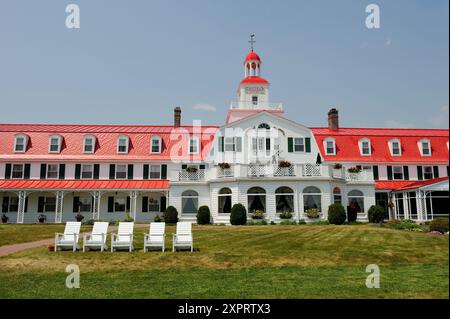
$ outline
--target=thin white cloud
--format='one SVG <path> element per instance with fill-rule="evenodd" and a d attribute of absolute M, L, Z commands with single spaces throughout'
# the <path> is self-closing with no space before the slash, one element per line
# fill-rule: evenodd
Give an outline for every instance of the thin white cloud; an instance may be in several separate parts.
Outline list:
<path fill-rule="evenodd" d="M 199 104 L 195 104 L 193 107 L 194 110 L 198 110 L 210 112 L 215 112 L 217 110 L 215 106 L 205 103 L 197 103 Z"/>
<path fill-rule="evenodd" d="M 392 42 L 391 38 L 387 38 L 384 44 L 384 46 L 391 46 Z"/>
<path fill-rule="evenodd" d="M 385 122 L 385 126 L 391 128 L 412 128 L 416 127 L 413 125 L 415 124 L 409 123 L 393 120 L 386 120 Z"/>
<path fill-rule="evenodd" d="M 450 106 L 446 105 L 439 108 L 439 113 L 429 118 L 429 123 L 436 127 L 448 127 L 449 125 L 449 107 Z"/>

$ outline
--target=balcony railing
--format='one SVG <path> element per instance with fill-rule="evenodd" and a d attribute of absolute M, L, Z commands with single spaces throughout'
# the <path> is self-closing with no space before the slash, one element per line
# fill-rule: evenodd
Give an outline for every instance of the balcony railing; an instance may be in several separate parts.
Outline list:
<path fill-rule="evenodd" d="M 205 170 L 203 169 L 199 169 L 198 171 L 192 172 L 184 170 L 179 171 L 179 181 L 195 181 L 204 180 L 205 178 Z"/>
<path fill-rule="evenodd" d="M 217 178 L 221 178 L 234 177 L 234 171 L 233 167 L 227 168 L 225 168 L 217 167 Z"/>
<path fill-rule="evenodd" d="M 373 172 L 371 171 L 365 171 L 365 170 L 358 173 L 354 173 L 346 172 L 346 178 L 345 178 L 347 182 L 359 182 L 372 181 L 373 179 Z"/>

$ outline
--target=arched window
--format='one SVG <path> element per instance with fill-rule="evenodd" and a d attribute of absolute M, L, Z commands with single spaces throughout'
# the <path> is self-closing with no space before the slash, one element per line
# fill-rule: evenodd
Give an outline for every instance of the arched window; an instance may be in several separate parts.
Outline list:
<path fill-rule="evenodd" d="M 294 191 L 289 187 L 280 187 L 275 190 L 276 211 L 278 213 L 289 212 L 293 213 L 294 211 Z"/>
<path fill-rule="evenodd" d="M 265 129 L 269 130 L 270 129 L 270 125 L 266 123 L 261 123 L 260 125 L 259 123 L 258 129 Z"/>
<path fill-rule="evenodd" d="M 95 150 L 96 140 L 95 136 L 91 135 L 87 135 L 84 137 L 83 148 L 83 152 L 86 153 L 94 153 Z"/>
<path fill-rule="evenodd" d="M 59 135 L 56 134 L 49 137 L 49 153 L 60 153 L 61 149 L 62 139 L 63 138 Z"/>
<path fill-rule="evenodd" d="M 320 211 L 322 211 L 321 206 L 321 193 L 320 189 L 314 186 L 308 186 L 310 187 L 306 187 L 303 191 L 304 209 L 305 213 L 308 209 L 314 208 L 316 208 Z"/>
<path fill-rule="evenodd" d="M 223 188 L 219 190 L 218 199 L 218 210 L 219 214 L 229 214 L 231 210 L 232 202 L 232 192 L 230 188 Z"/>
<path fill-rule="evenodd" d="M 161 141 L 161 137 L 157 136 L 155 136 L 151 138 L 151 148 L 150 152 L 153 154 L 157 154 L 161 153 L 162 144 Z"/>
<path fill-rule="evenodd" d="M 247 195 L 248 193 L 248 210 L 250 213 L 257 210 L 260 210 L 264 212 L 266 211 L 266 192 L 263 188 L 259 187 L 253 187 L 248 190 Z"/>
<path fill-rule="evenodd" d="M 339 187 L 335 187 L 333 190 L 333 202 L 336 204 L 342 204 L 342 200 L 341 189 Z"/>
<path fill-rule="evenodd" d="M 28 138 L 26 135 L 22 134 L 19 134 L 15 136 L 14 151 L 14 152 L 19 153 L 23 153 L 26 151 L 27 147 Z"/>
<path fill-rule="evenodd" d="M 119 136 L 117 142 L 117 153 L 122 154 L 127 154 L 129 150 L 129 138 L 126 136 L 122 136 Z"/>
<path fill-rule="evenodd" d="M 358 212 L 364 212 L 364 195 L 362 191 L 358 190 L 353 190 L 348 193 L 348 205 L 351 209 L 355 209 L 357 213 Z"/>
<path fill-rule="evenodd" d="M 198 209 L 198 193 L 195 191 L 191 190 L 187 190 L 182 193 L 182 214 L 196 214 Z"/>

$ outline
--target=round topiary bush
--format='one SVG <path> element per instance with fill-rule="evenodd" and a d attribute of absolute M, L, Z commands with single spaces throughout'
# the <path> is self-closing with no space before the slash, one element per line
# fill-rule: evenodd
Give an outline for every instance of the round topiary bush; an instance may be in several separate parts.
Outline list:
<path fill-rule="evenodd" d="M 430 231 L 438 231 L 442 233 L 445 233 L 449 231 L 449 219 L 447 218 L 436 218 L 432 220 L 430 224 Z"/>
<path fill-rule="evenodd" d="M 233 205 L 233 206 L 230 213 L 230 223 L 233 225 L 245 225 L 247 222 L 247 213 L 246 209 L 243 205 L 238 203 L 238 204 Z"/>
<path fill-rule="evenodd" d="M 378 205 L 372 205 L 369 209 L 368 214 L 369 222 L 372 223 L 382 223 L 387 216 L 385 209 L 382 206 Z"/>
<path fill-rule="evenodd" d="M 172 206 L 168 206 L 165 211 L 163 215 L 164 222 L 169 223 L 167 224 L 177 223 L 178 221 L 178 212 L 176 208 Z"/>
<path fill-rule="evenodd" d="M 201 225 L 210 224 L 210 220 L 211 216 L 209 207 L 205 205 L 200 207 L 199 208 L 197 214 L 197 224 Z"/>
<path fill-rule="evenodd" d="M 346 220 L 346 215 L 344 207 L 340 204 L 335 204 L 329 205 L 328 212 L 328 220 L 330 224 L 340 225 L 344 223 Z"/>
<path fill-rule="evenodd" d="M 349 206 L 347 208 L 347 219 L 348 223 L 351 223 L 356 221 L 357 219 L 357 213 L 358 213 L 356 208 Z"/>

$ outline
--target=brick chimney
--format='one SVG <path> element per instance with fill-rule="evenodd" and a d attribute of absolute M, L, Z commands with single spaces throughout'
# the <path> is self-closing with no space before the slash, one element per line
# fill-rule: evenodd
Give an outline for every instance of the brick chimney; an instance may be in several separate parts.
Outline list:
<path fill-rule="evenodd" d="M 180 127 L 181 123 L 181 108 L 178 106 L 174 108 L 174 127 Z"/>
<path fill-rule="evenodd" d="M 328 128 L 331 130 L 338 130 L 339 128 L 339 121 L 338 110 L 334 108 L 333 108 L 329 110 L 328 115 Z"/>

